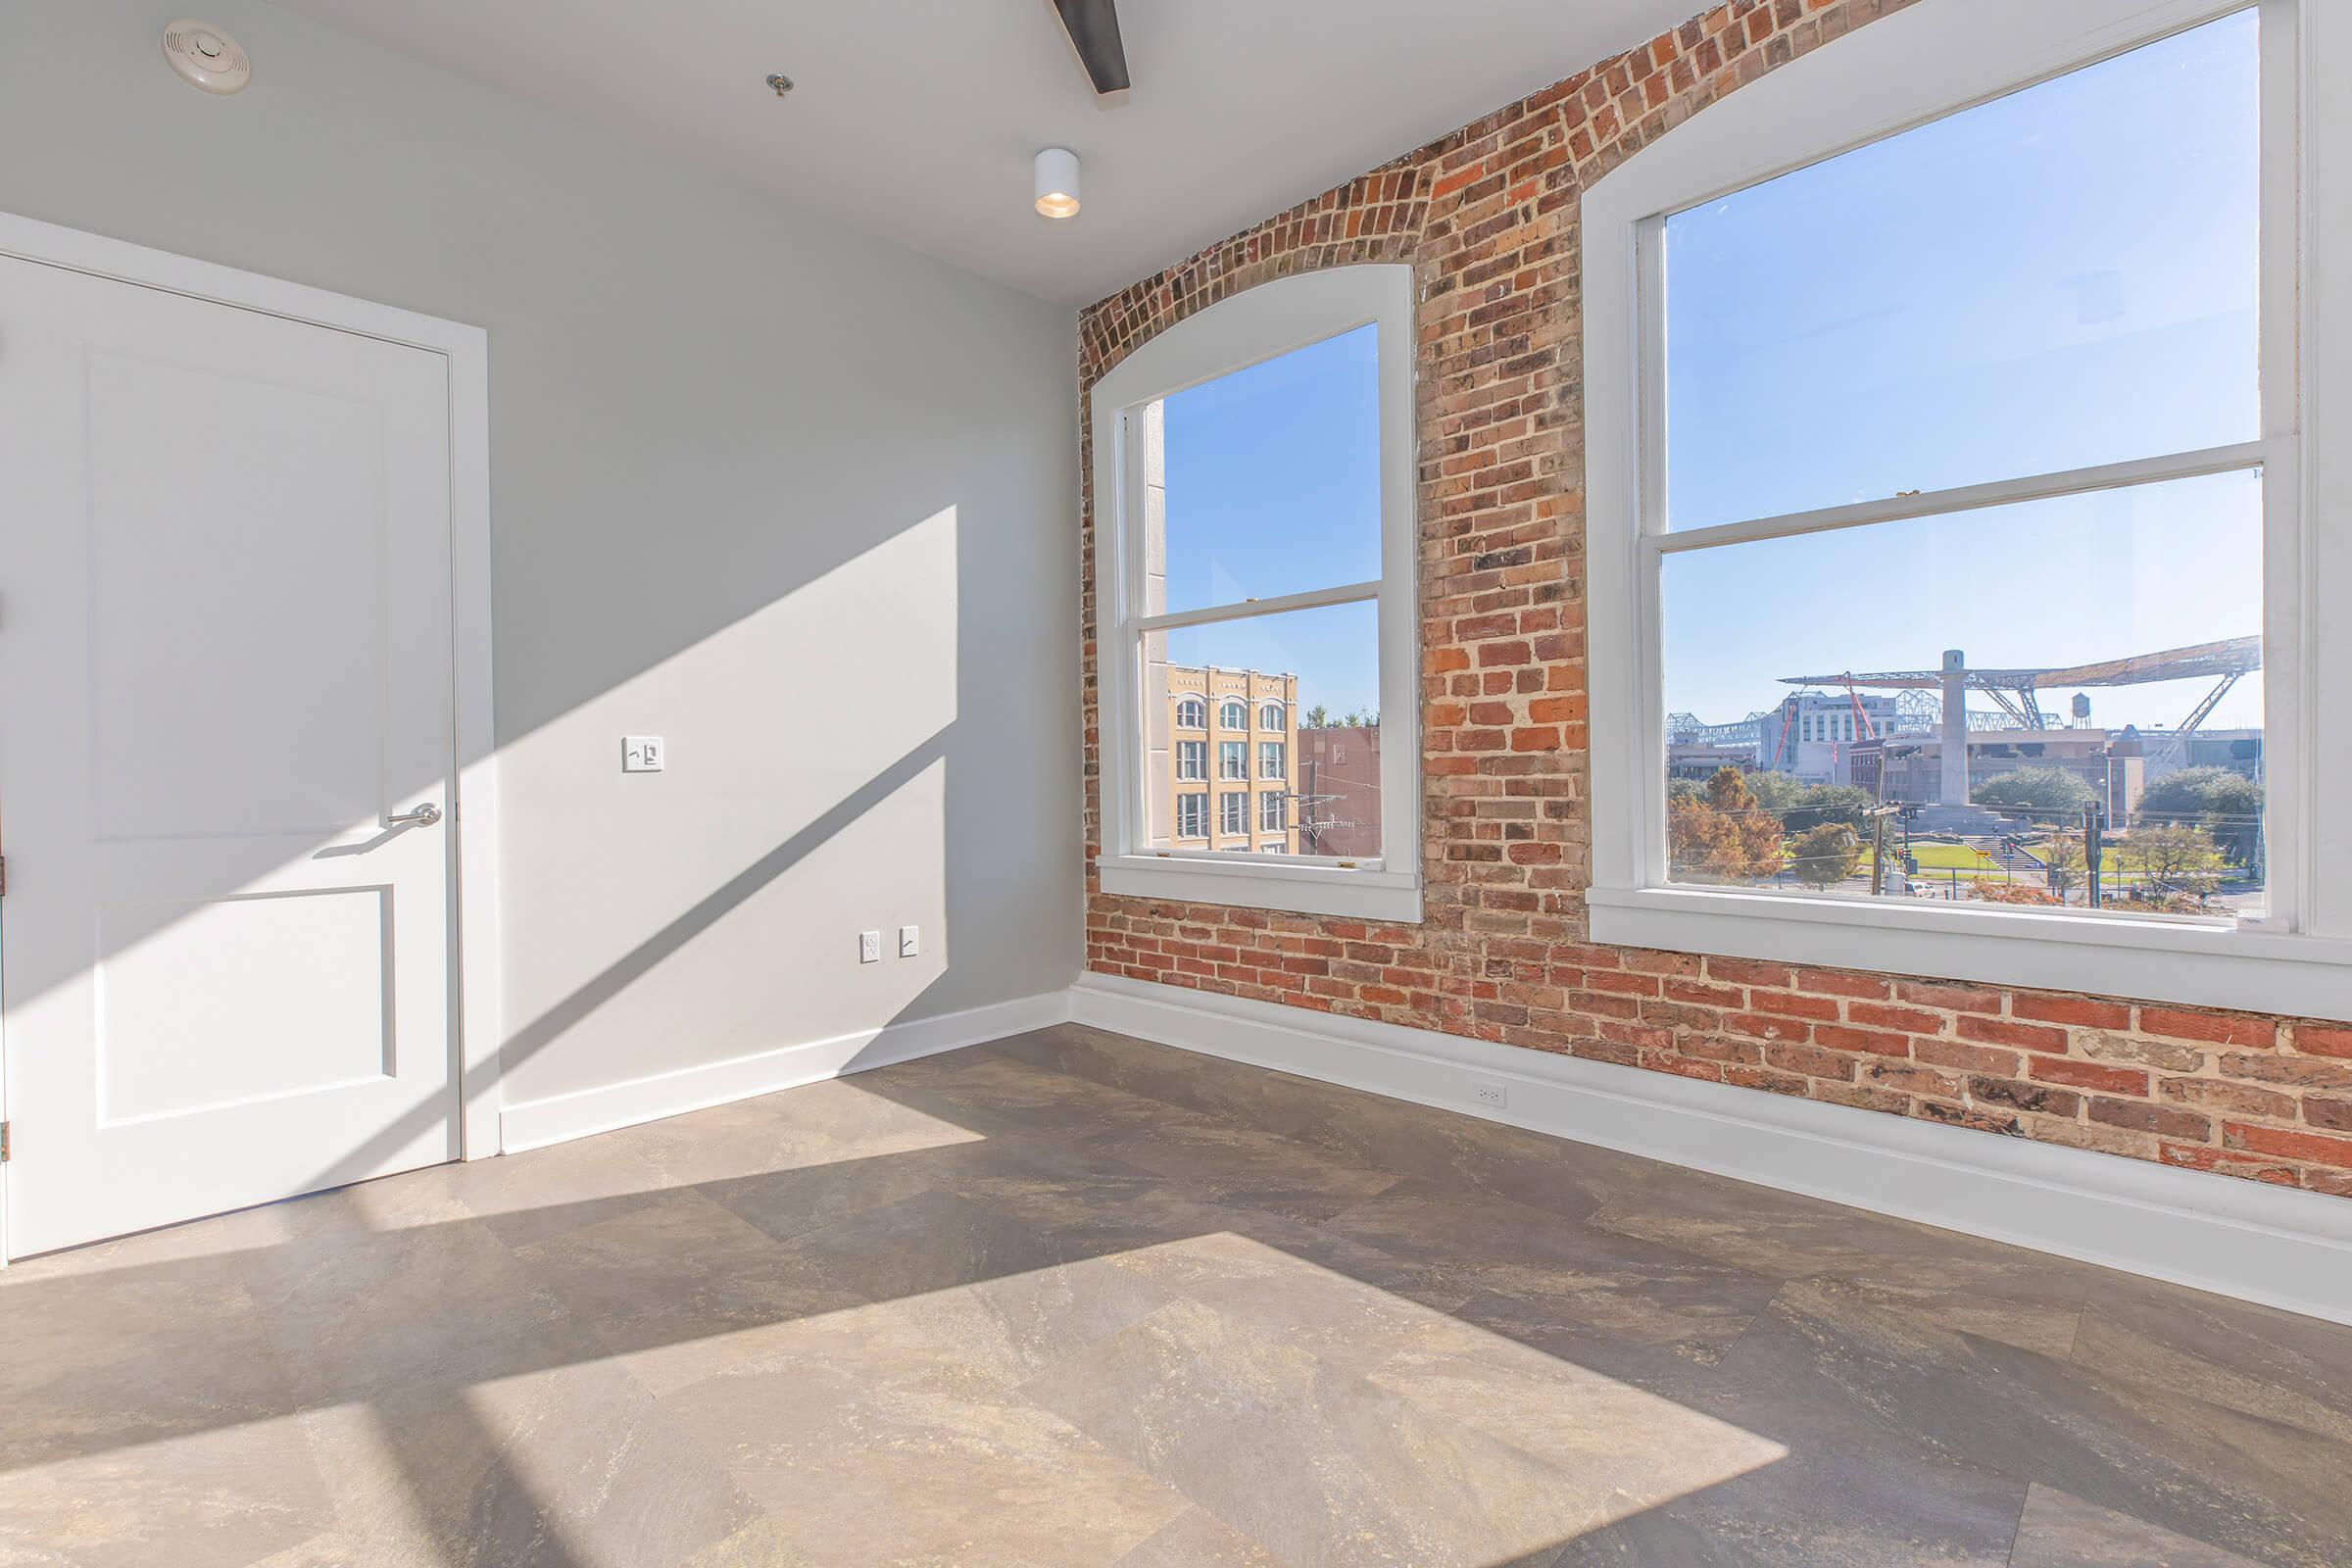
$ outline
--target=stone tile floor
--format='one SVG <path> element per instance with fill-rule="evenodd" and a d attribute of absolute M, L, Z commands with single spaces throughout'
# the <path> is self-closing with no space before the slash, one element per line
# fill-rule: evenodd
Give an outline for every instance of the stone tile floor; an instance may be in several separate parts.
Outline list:
<path fill-rule="evenodd" d="M 0 1270 L 0 1564 L 847 1565 L 2086 1564 L 2352 1563 L 2352 1330 L 1476 1121 L 1067 1026 L 513 1157 L 419 1172 Z"/>

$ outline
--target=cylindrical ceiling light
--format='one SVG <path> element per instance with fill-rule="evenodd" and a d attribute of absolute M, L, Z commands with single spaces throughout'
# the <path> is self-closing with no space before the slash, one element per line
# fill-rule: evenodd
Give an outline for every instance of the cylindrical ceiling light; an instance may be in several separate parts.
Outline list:
<path fill-rule="evenodd" d="M 1064 148 L 1049 148 L 1038 152 L 1034 162 L 1034 205 L 1037 212 L 1048 219 L 1062 220 L 1076 216 L 1080 210 L 1080 166 L 1076 153 Z"/>

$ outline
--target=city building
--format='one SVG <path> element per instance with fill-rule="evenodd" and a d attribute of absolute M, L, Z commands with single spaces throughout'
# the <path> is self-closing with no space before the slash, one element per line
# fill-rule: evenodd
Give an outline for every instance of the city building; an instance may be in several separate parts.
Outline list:
<path fill-rule="evenodd" d="M 1301 729 L 1298 733 L 1298 814 L 1300 854 L 1346 858 L 1379 856 L 1380 848 L 1381 731 L 1378 725 L 1333 725 Z"/>
<path fill-rule="evenodd" d="M 2143 744 L 2136 732 L 2112 732 L 2102 728 L 2018 729 L 1975 731 L 1968 741 L 1966 766 L 1970 798 L 1995 777 L 2030 767 L 2056 767 L 2081 778 L 2104 800 L 2111 820 L 2122 821 L 2135 808 L 2148 781 Z M 1884 800 L 1908 804 L 1966 805 L 1945 800 L 1947 773 L 1941 737 L 1909 735 L 1859 743 L 1848 760 L 1846 780 L 1876 792 L 1882 760 L 1886 770 Z"/>
<path fill-rule="evenodd" d="M 1856 745 L 1887 734 L 1897 725 L 1897 699 L 1886 694 L 1806 690 L 1790 694 L 1777 708 L 1755 718 L 1754 767 L 1788 773 L 1808 783 L 1843 784 L 1851 782 L 1851 754 Z"/>
<path fill-rule="evenodd" d="M 1298 750 L 1297 675 L 1216 667 L 1161 664 L 1151 666 L 1159 698 L 1150 706 L 1149 830 L 1152 848 L 1269 854 L 1299 854 L 1293 781 Z"/>

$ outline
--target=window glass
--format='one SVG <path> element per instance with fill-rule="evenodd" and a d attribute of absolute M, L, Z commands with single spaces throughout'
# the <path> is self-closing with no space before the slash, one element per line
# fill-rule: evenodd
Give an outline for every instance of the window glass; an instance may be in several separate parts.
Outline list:
<path fill-rule="evenodd" d="M 1758 517 L 2249 441 L 2260 435 L 2257 337 L 2259 147 L 2257 17 L 2248 10 L 1669 217 L 1664 233 L 1668 523 L 1678 528 Z M 1824 585 L 1843 604 L 1853 585 L 1834 578 Z"/>
<path fill-rule="evenodd" d="M 1822 893 L 2040 905 L 2159 914 L 2259 914 L 2265 909 L 2262 475 L 2244 471 L 1667 554 L 1661 582 L 1663 693 L 1667 712 L 1670 875 L 1673 880 Z M 1812 589 L 1824 580 L 1842 584 L 1835 613 L 1820 612 Z"/>
<path fill-rule="evenodd" d="M 1240 779 L 1247 776 L 1247 743 L 1238 741 L 1219 743 L 1220 761 L 1219 776 L 1225 779 Z"/>
<path fill-rule="evenodd" d="M 1157 610 L 1186 611 L 1377 579 L 1381 575 L 1377 328 L 1367 325 L 1174 394 L 1158 405 L 1164 424 L 1164 461 L 1155 476 L 1147 469 L 1147 518 L 1157 517 L 1165 537 L 1146 556 L 1165 568 L 1152 587 Z"/>

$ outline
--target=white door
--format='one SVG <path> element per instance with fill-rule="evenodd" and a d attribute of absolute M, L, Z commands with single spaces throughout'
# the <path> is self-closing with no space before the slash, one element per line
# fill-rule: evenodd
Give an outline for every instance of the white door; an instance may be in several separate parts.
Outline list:
<path fill-rule="evenodd" d="M 450 606 L 450 397 L 444 357 L 408 346 L 30 262 L 0 258 L 0 1045 L 14 1147 L 7 1187 L 9 1250 L 29 1253 L 456 1157 L 458 1121 L 452 1052 L 448 824 L 395 816 L 449 808 L 453 751 Z"/>

